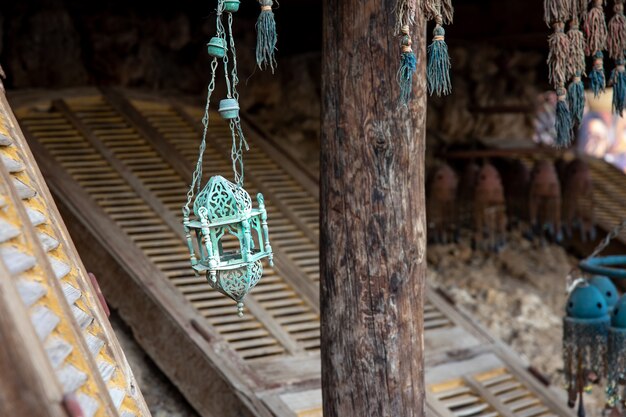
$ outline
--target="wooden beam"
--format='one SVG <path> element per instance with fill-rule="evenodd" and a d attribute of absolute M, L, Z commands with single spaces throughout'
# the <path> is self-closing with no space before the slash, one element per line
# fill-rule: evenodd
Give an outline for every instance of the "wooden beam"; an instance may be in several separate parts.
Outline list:
<path fill-rule="evenodd" d="M 322 70 L 321 217 L 321 248 L 322 386 L 325 417 L 368 416 L 420 417 L 424 415 L 423 320 L 426 256 L 426 237 L 424 183 L 425 119 L 426 114 L 425 23 L 420 12 L 412 29 L 414 46 L 418 65 L 412 101 L 407 108 L 399 105 L 399 89 L 396 81 L 400 46 L 394 28 L 394 8 L 397 2 L 390 0 L 325 0 Z"/>

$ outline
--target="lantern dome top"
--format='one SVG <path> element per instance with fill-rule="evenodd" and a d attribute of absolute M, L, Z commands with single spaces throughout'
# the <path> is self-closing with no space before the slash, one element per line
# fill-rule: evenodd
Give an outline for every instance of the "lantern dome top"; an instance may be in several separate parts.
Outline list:
<path fill-rule="evenodd" d="M 601 293 L 605 299 L 607 304 L 608 308 L 613 308 L 618 301 L 619 295 L 618 291 L 612 280 L 606 276 L 596 275 L 591 278 L 590 284 L 598 289 Z"/>
<path fill-rule="evenodd" d="M 613 309 L 612 316 L 612 326 L 618 328 L 622 329 L 626 329 L 626 296 L 622 296 L 616 304 Z"/>
<path fill-rule="evenodd" d="M 232 218 L 235 219 L 246 215 L 250 213 L 252 208 L 252 201 L 250 195 L 241 187 L 229 181 L 221 176 L 217 175 L 210 178 L 207 184 L 196 198 L 193 207 L 195 216 L 199 216 L 199 212 L 201 208 L 206 208 L 208 221 L 213 221 Z"/>
<path fill-rule="evenodd" d="M 571 293 L 567 301 L 566 311 L 568 317 L 578 319 L 596 319 L 607 315 L 608 311 L 607 302 L 598 288 L 592 285 L 577 286 Z"/>

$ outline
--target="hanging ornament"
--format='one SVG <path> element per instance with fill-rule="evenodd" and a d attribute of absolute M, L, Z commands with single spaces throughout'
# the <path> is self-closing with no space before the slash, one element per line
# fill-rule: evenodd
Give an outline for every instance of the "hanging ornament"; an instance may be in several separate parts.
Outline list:
<path fill-rule="evenodd" d="M 410 100 L 413 86 L 413 76 L 416 70 L 417 63 L 415 55 L 411 47 L 412 43 L 409 30 L 409 25 L 402 26 L 401 45 L 402 49 L 401 58 L 401 62 L 397 77 L 400 88 L 400 96 L 401 104 L 407 105 Z"/>
<path fill-rule="evenodd" d="M 568 403 L 571 408 L 578 402 L 578 414 L 584 417 L 583 393 L 591 382 L 596 382 L 606 374 L 606 358 L 608 331 L 610 320 L 606 301 L 599 290 L 583 280 L 571 292 L 567 301 L 566 314 L 563 323 L 563 353 L 566 384 L 568 392 Z"/>
<path fill-rule="evenodd" d="M 572 122 L 572 128 L 574 131 L 581 125 L 584 111 L 585 102 L 584 85 L 582 81 L 582 75 L 585 74 L 585 41 L 584 36 L 579 27 L 579 21 L 577 17 L 580 13 L 574 9 L 573 14 L 574 17 L 570 20 L 569 27 L 567 34 L 569 45 L 569 73 L 570 83 L 567 90 L 567 101 Z M 574 0 L 573 7 L 578 3 Z"/>
<path fill-rule="evenodd" d="M 612 112 L 621 116 L 622 116 L 626 103 L 626 78 L 625 63 L 623 58 L 616 59 L 616 66 L 612 72 L 610 81 L 613 88 L 612 107 Z"/>
<path fill-rule="evenodd" d="M 556 116 L 556 140 L 555 145 L 558 147 L 566 147 L 571 143 L 572 137 L 572 119 L 567 102 L 567 94 L 565 89 L 563 86 L 559 86 L 556 91 L 557 95 Z"/>
<path fill-rule="evenodd" d="M 623 57 L 624 50 L 626 49 L 626 18 L 624 15 L 624 6 L 623 4 L 624 0 L 614 0 L 614 14 L 610 20 L 608 26 L 607 49 L 610 58 L 617 60 Z"/>
<path fill-rule="evenodd" d="M 605 91 L 606 86 L 606 82 L 604 70 L 604 62 L 603 60 L 604 56 L 602 52 L 597 51 L 594 56 L 593 66 L 589 76 L 591 90 L 594 92 L 594 96 L 597 97 Z"/>
<path fill-rule="evenodd" d="M 590 56 L 598 52 L 606 49 L 607 41 L 607 27 L 605 19 L 605 15 L 603 9 L 603 0 L 592 0 L 592 6 L 588 12 L 585 19 L 584 25 L 587 41 L 586 55 Z"/>
<path fill-rule="evenodd" d="M 449 0 L 426 0 L 424 5 L 427 18 L 432 18 L 435 22 L 435 27 L 433 31 L 433 38 L 432 42 L 427 49 L 427 87 L 430 95 L 434 94 L 438 96 L 449 95 L 452 90 L 450 75 L 451 64 L 447 45 L 445 41 L 445 31 L 442 25 L 451 23 L 453 16 L 453 10 Z"/>
<path fill-rule="evenodd" d="M 611 409 L 612 415 L 621 416 L 624 409 L 624 401 L 626 398 L 626 389 L 625 385 L 626 381 L 626 297 L 622 297 L 614 307 L 612 312 L 611 325 L 608 335 L 608 371 L 606 393 L 607 397 L 606 399 L 607 407 Z"/>
<path fill-rule="evenodd" d="M 236 52 L 232 29 L 233 13 L 239 9 L 239 0 L 219 0 L 217 10 L 217 34 L 208 43 L 208 52 L 211 57 L 211 77 L 208 88 L 207 100 L 203 122 L 204 128 L 197 162 L 183 211 L 183 221 L 192 267 L 197 275 L 204 275 L 212 287 L 237 302 L 238 315 L 243 316 L 244 298 L 260 280 L 263 272 L 262 259 L 266 258 L 273 266 L 273 256 L 269 238 L 266 209 L 262 194 L 257 194 L 257 208 L 253 208 L 251 197 L 243 187 L 244 175 L 243 150 L 248 148 L 241 126 L 237 88 L 238 82 Z M 210 105 L 220 59 L 224 70 L 227 97 L 219 102 L 218 112 L 229 124 L 232 141 L 231 157 L 234 176 L 234 183 L 218 175 L 211 177 L 205 187 L 200 191 L 202 179 L 202 166 L 210 115 Z M 227 31 L 222 22 L 226 13 Z M 232 70 L 229 71 L 229 60 L 232 59 Z M 190 211 L 193 201 L 193 219 Z"/>
<path fill-rule="evenodd" d="M 272 8 L 273 0 L 259 0 L 261 10 L 256 25 L 257 34 L 256 57 L 256 61 L 259 68 L 264 69 L 270 66 L 272 73 L 277 65 L 275 57 L 275 53 L 277 41 L 277 36 L 276 25 L 274 15 Z"/>

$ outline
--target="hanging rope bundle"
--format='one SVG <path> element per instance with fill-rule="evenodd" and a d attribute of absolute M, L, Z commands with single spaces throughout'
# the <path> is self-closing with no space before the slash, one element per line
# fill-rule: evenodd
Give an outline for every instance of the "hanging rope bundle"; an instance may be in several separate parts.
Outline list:
<path fill-rule="evenodd" d="M 591 71 L 589 75 L 590 83 L 591 90 L 594 92 L 594 96 L 597 97 L 605 91 L 606 83 L 605 75 L 604 70 L 604 56 L 601 51 L 597 51 L 594 56 L 593 66 Z"/>
<path fill-rule="evenodd" d="M 272 8 L 273 0 L 259 0 L 261 10 L 256 25 L 257 34 L 256 57 L 256 61 L 259 68 L 264 69 L 270 66 L 272 73 L 277 65 L 275 57 L 275 53 L 277 41 L 277 36 L 276 25 L 274 15 Z"/>
<path fill-rule="evenodd" d="M 567 93 L 564 87 L 561 86 L 556 89 L 557 94 L 556 117 L 556 141 L 555 145 L 558 147 L 566 147 L 571 143 L 572 137 L 572 119 L 567 101 Z"/>
<path fill-rule="evenodd" d="M 613 88 L 612 109 L 615 114 L 623 115 L 626 99 L 626 78 L 625 63 L 623 58 L 616 59 L 616 66 L 612 72 L 610 81 Z"/>
<path fill-rule="evenodd" d="M 581 124 L 583 115 L 585 102 L 584 87 L 582 80 L 582 75 L 585 74 L 585 41 L 584 36 L 579 27 L 579 21 L 577 17 L 580 12 L 573 8 L 573 17 L 570 21 L 567 36 L 569 44 L 569 72 L 570 82 L 567 92 L 567 100 L 572 121 L 572 127 L 575 131 Z M 575 0 L 573 6 L 578 5 Z"/>
<path fill-rule="evenodd" d="M 436 25 L 433 32 L 433 39 L 427 50 L 427 87 L 429 94 L 438 96 L 450 94 L 452 89 L 451 84 L 450 72 L 451 64 L 447 45 L 445 41 L 445 31 L 442 25 L 452 23 L 453 15 L 453 8 L 450 0 L 424 0 L 420 3 L 416 0 L 398 0 L 395 8 L 396 20 L 395 30 L 401 37 L 400 44 L 401 48 L 400 63 L 397 78 L 400 89 L 400 104 L 406 106 L 410 100 L 413 83 L 413 76 L 417 67 L 417 59 L 411 47 L 412 43 L 410 29 L 414 23 L 418 5 L 421 4 L 421 11 L 427 20 L 435 20 Z"/>
<path fill-rule="evenodd" d="M 187 200 L 183 208 L 183 223 L 192 267 L 197 275 L 205 275 L 210 286 L 237 302 L 238 315 L 242 317 L 244 308 L 243 299 L 259 281 L 263 272 L 261 260 L 267 258 L 271 266 L 273 258 L 268 232 L 267 217 L 263 195 L 257 194 L 258 208 L 253 208 L 251 197 L 243 188 L 244 180 L 243 150 L 248 148 L 241 126 L 239 101 L 236 50 L 233 32 L 233 13 L 239 9 L 239 0 L 218 0 L 216 26 L 216 34 L 206 46 L 211 57 L 211 77 L 208 88 L 205 112 L 202 121 L 204 127 L 198 158 L 187 195 Z M 215 88 L 216 77 L 221 60 L 227 96 L 219 102 L 218 112 L 229 125 L 232 142 L 231 155 L 234 184 L 219 175 L 212 176 L 201 191 L 203 156 L 205 151 L 209 122 L 211 98 Z M 228 248 L 222 240 L 232 239 L 240 244 L 236 249 Z M 224 14 L 227 24 L 224 28 Z"/>
<path fill-rule="evenodd" d="M 400 89 L 400 99 L 402 104 L 407 105 L 410 100 L 411 96 L 413 81 L 413 76 L 417 67 L 416 57 L 411 47 L 412 43 L 409 30 L 409 26 L 407 24 L 401 28 L 402 37 L 401 35 L 401 46 L 402 50 L 401 57 L 401 64 L 397 76 Z"/>
<path fill-rule="evenodd" d="M 590 56 L 599 51 L 602 51 L 606 49 L 607 39 L 608 32 L 603 9 L 603 0 L 592 0 L 593 4 L 586 16 L 584 25 L 587 41 L 586 55 Z"/>
<path fill-rule="evenodd" d="M 611 18 L 608 25 L 608 30 L 607 49 L 610 58 L 617 60 L 622 57 L 626 48 L 626 18 L 624 15 L 624 0 L 614 0 L 614 14 Z"/>
<path fill-rule="evenodd" d="M 428 91 L 430 95 L 436 94 L 438 96 L 449 95 L 452 90 L 450 75 L 451 64 L 447 45 L 445 41 L 445 31 L 442 25 L 451 23 L 453 18 L 453 9 L 449 0 L 426 0 L 424 4 L 425 12 L 428 19 L 432 18 L 435 22 L 435 27 L 433 31 L 433 39 L 427 50 L 427 83 Z"/>
<path fill-rule="evenodd" d="M 570 42 L 568 37 L 564 32 L 564 23 L 560 22 L 552 23 L 553 33 L 548 37 L 549 51 L 548 59 L 549 77 L 551 84 L 555 86 L 564 85 L 566 81 L 572 65 L 570 57 Z"/>

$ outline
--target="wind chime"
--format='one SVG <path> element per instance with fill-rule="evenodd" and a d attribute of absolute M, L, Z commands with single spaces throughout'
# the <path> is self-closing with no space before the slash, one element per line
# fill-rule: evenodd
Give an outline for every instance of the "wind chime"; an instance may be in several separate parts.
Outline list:
<path fill-rule="evenodd" d="M 411 28 L 415 22 L 418 4 L 422 5 L 422 11 L 427 20 L 435 20 L 432 43 L 427 48 L 427 88 L 430 95 L 442 96 L 450 94 L 452 90 L 450 75 L 451 64 L 447 45 L 445 41 L 445 32 L 443 25 L 452 23 L 453 17 L 453 8 L 450 0 L 425 0 L 421 2 L 414 0 L 398 0 L 396 8 L 396 32 L 400 37 L 400 45 L 401 49 L 400 64 L 397 77 L 400 89 L 400 104 L 406 106 L 412 97 L 413 77 L 417 67 L 417 60 L 412 48 Z"/>
<path fill-rule="evenodd" d="M 605 51 L 616 64 L 608 81 L 613 89 L 612 107 L 614 113 L 622 115 L 626 102 L 626 76 L 624 54 L 626 47 L 626 19 L 624 15 L 624 0 L 614 0 L 613 15 L 607 25 L 603 7 L 606 0 L 544 0 L 544 21 L 554 32 L 548 37 L 549 53 L 547 62 L 549 70 L 549 79 L 557 95 L 556 120 L 556 147 L 568 147 L 582 121 L 585 102 L 584 87 L 582 77 L 586 74 L 585 55 L 592 59 L 592 67 L 588 74 L 590 88 L 596 97 L 604 92 L 607 84 L 604 67 Z M 584 33 L 579 29 L 582 21 Z M 569 28 L 565 34 L 565 25 Z"/>
<path fill-rule="evenodd" d="M 204 275 L 212 287 L 237 302 L 238 316 L 243 316 L 244 298 L 260 280 L 263 272 L 262 259 L 267 258 L 270 266 L 273 266 L 273 255 L 270 243 L 266 212 L 263 195 L 257 194 L 257 208 L 253 208 L 251 196 L 243 189 L 244 177 L 243 150 L 248 148 L 242 129 L 240 120 L 237 88 L 238 82 L 236 52 L 232 29 L 233 15 L 239 8 L 240 0 L 218 0 L 216 26 L 217 33 L 206 46 L 211 57 L 211 73 L 203 122 L 204 128 L 197 162 L 183 210 L 183 223 L 192 267 L 197 276 Z M 209 123 L 211 97 L 215 87 L 216 78 L 220 61 L 223 67 L 227 96 L 219 102 L 218 112 L 229 124 L 232 140 L 231 154 L 234 183 L 218 175 L 211 177 L 201 191 L 203 160 Z M 261 0 L 262 9 L 257 26 L 261 51 L 257 50 L 257 64 L 261 67 L 275 67 L 274 54 L 276 35 L 267 32 L 276 30 L 270 2 Z M 190 210 L 193 202 L 193 218 Z"/>
<path fill-rule="evenodd" d="M 626 264 L 626 256 L 598 256 L 619 233 L 626 228 L 626 220 L 612 231 L 598 246 L 591 255 L 579 264 L 580 270 L 593 275 L 590 279 L 580 277 L 570 286 L 563 329 L 563 354 L 565 369 L 566 386 L 570 407 L 574 407 L 578 402 L 578 416 L 585 417 L 583 393 L 591 389 L 592 384 L 598 384 L 606 377 L 606 407 L 609 417 L 623 416 L 625 411 L 626 391 L 626 295 L 618 299 L 618 291 L 610 278 L 619 279 L 626 279 L 626 270 L 613 267 Z"/>

